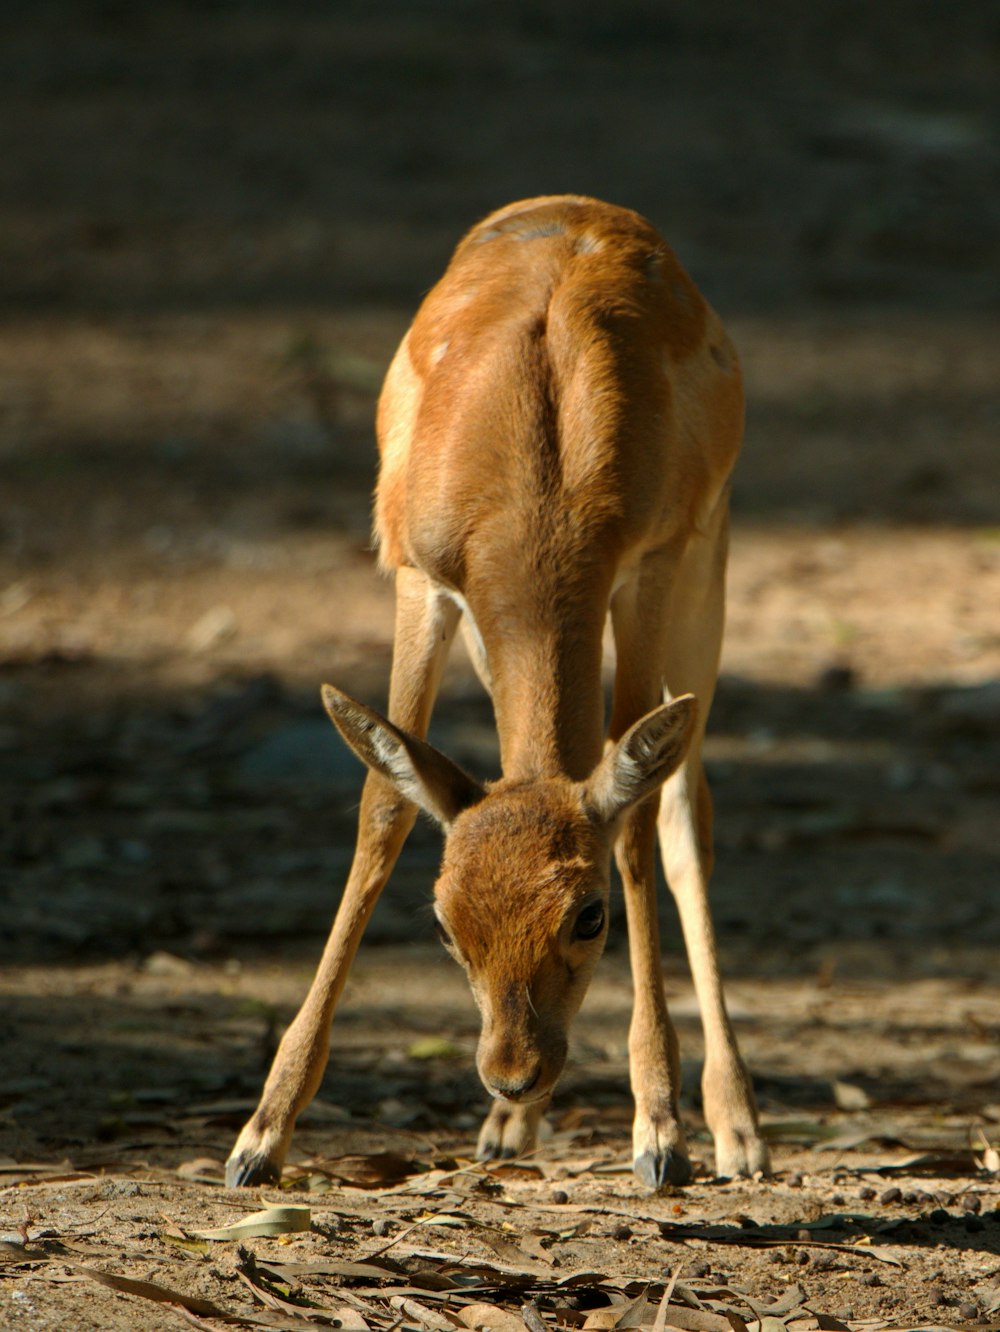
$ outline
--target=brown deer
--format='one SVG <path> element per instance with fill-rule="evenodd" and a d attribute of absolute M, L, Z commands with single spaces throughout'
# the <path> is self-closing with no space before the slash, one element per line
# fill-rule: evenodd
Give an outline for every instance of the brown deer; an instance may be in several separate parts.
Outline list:
<path fill-rule="evenodd" d="M 463 238 L 443 279 L 428 295 L 389 367 L 376 417 L 381 460 L 374 518 L 381 565 L 395 574 L 397 602 L 388 720 L 328 685 L 322 695 L 335 726 L 368 767 L 352 869 L 313 984 L 276 1055 L 258 1107 L 238 1138 L 226 1170 L 231 1186 L 277 1180 L 299 1114 L 318 1089 L 327 1063 L 332 1015 L 361 935 L 420 807 L 443 827 L 446 839 L 434 904 L 445 946 L 467 971 L 483 1022 L 476 1063 L 494 1103 L 478 1139 L 479 1158 L 510 1157 L 530 1150 L 566 1055 L 568 1030 L 606 940 L 611 851 L 623 881 L 635 999 L 629 1039 L 635 1174 L 649 1186 L 686 1182 L 692 1172 L 678 1114 L 679 1056 L 663 988 L 654 880 L 655 836 L 679 912 L 704 1025 L 703 1101 L 720 1175 L 746 1175 L 769 1168 L 750 1083 L 726 1012 L 706 891 L 712 859 L 711 804 L 700 758 L 704 728 L 715 685 L 723 624 L 730 475 L 742 441 L 743 395 L 737 355 L 720 322 L 652 225 L 632 212 L 581 196 L 535 198 L 494 212 Z M 503 777 L 482 786 L 424 741 L 445 658 L 462 616 L 471 657 L 495 704 Z M 607 740 L 601 681 L 602 633 L 610 611 L 617 666 Z"/>

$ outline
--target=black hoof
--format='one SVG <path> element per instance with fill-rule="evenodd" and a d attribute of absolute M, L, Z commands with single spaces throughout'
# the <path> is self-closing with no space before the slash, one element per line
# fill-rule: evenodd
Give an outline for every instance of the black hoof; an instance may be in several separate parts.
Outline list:
<path fill-rule="evenodd" d="M 649 1188 L 660 1189 L 669 1185 L 676 1186 L 688 1184 L 692 1178 L 692 1170 L 690 1162 L 687 1157 L 676 1152 L 668 1151 L 661 1153 L 646 1152 L 634 1160 L 633 1170 L 638 1180 Z"/>
<path fill-rule="evenodd" d="M 481 1161 L 500 1160 L 510 1160 L 517 1156 L 516 1150 L 512 1147 L 493 1142 L 485 1143 L 477 1152 L 476 1159 Z"/>
<path fill-rule="evenodd" d="M 228 1159 L 226 1166 L 226 1186 L 232 1188 L 248 1187 L 258 1185 L 275 1185 L 280 1182 L 281 1170 L 265 1157 L 260 1155 L 241 1155 Z"/>

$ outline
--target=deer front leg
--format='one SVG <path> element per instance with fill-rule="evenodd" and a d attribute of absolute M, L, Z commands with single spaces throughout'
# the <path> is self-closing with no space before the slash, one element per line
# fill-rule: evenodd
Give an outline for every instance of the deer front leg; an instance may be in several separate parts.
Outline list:
<path fill-rule="evenodd" d="M 749 1176 L 770 1170 L 769 1153 L 759 1129 L 751 1080 L 741 1057 L 725 1004 L 707 887 L 711 858 L 711 799 L 697 751 L 664 787 L 659 824 L 661 845 L 668 882 L 677 905 L 704 1029 L 705 1051 L 702 1086 L 704 1114 L 715 1143 L 716 1171 L 719 1176 Z"/>
<path fill-rule="evenodd" d="M 365 784 L 359 815 L 358 838 L 350 875 L 315 977 L 303 1005 L 281 1041 L 257 1109 L 240 1134 L 227 1163 L 226 1180 L 231 1187 L 278 1181 L 297 1117 L 318 1091 L 328 1060 L 331 1021 L 361 936 L 415 819 L 416 808 L 379 774 L 370 773 Z M 390 715 L 396 723 L 421 736 L 425 736 L 444 663 L 458 620 L 459 610 L 416 569 L 401 568 L 396 577 L 396 630 L 390 697 Z"/>
<path fill-rule="evenodd" d="M 713 858 L 711 798 L 701 761 L 702 737 L 715 689 L 724 617 L 724 590 L 728 535 L 728 509 L 724 498 L 704 532 L 693 538 L 685 551 L 671 603 L 665 674 L 670 691 L 692 690 L 702 706 L 699 730 L 683 764 L 664 784 L 659 813 L 659 838 L 667 880 L 678 909 L 704 1030 L 705 1056 L 702 1083 L 704 1113 L 715 1143 L 717 1173 L 721 1176 L 751 1175 L 769 1170 L 769 1154 L 759 1130 L 751 1081 L 741 1058 L 726 1009 L 708 893 Z"/>
<path fill-rule="evenodd" d="M 633 1132 L 633 1169 L 638 1179 L 652 1189 L 689 1182 L 691 1167 L 678 1108 L 680 1068 L 677 1038 L 668 1013 L 662 978 L 654 867 L 657 796 L 642 803 L 629 817 L 615 850 L 625 895 L 630 960 L 634 992 L 632 1021 L 629 1036 L 630 1077 L 635 1105 Z"/>
<path fill-rule="evenodd" d="M 312 985 L 296 1017 L 283 1036 L 256 1111 L 240 1133 L 226 1166 L 226 1183 L 231 1187 L 278 1182 L 297 1118 L 318 1091 L 328 1060 L 331 1021 L 363 931 L 415 818 L 415 808 L 404 801 L 385 780 L 373 774 L 366 781 L 360 809 L 358 847 L 344 894 Z"/>

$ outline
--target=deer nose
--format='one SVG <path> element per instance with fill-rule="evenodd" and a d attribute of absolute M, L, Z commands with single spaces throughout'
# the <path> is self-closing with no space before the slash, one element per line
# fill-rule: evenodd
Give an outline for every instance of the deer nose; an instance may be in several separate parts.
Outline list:
<path fill-rule="evenodd" d="M 521 1079 L 513 1078 L 490 1077 L 487 1082 L 487 1089 L 495 1096 L 506 1100 L 515 1101 L 521 1100 L 535 1088 L 541 1078 L 542 1068 L 540 1061 Z"/>

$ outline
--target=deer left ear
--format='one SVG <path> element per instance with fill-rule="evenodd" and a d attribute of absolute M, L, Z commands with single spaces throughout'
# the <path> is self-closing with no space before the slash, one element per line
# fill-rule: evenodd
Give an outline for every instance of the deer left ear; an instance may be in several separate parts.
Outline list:
<path fill-rule="evenodd" d="M 330 685 L 323 685 L 321 693 L 326 711 L 348 745 L 366 765 L 388 779 L 405 798 L 416 804 L 446 829 L 465 808 L 481 800 L 485 789 L 437 749 L 393 724 L 376 712 Z"/>
<path fill-rule="evenodd" d="M 683 763 L 697 726 L 697 702 L 693 695 L 687 693 L 657 708 L 638 721 L 609 749 L 584 785 L 584 799 L 589 808 L 604 822 L 613 823 L 629 809 L 657 789 Z"/>

